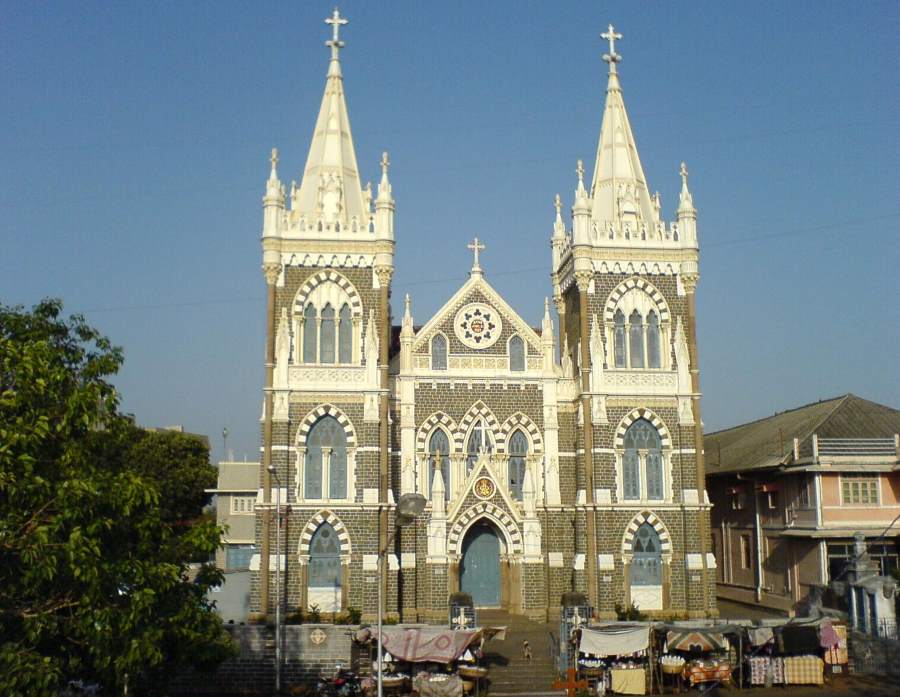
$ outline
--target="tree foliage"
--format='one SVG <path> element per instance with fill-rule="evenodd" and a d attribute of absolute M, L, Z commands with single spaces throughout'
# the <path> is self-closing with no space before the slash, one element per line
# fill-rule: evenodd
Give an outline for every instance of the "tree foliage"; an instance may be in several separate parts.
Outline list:
<path fill-rule="evenodd" d="M 127 683 L 130 694 L 164 694 L 168 680 L 180 666 L 213 667 L 232 654 L 231 641 L 204 596 L 222 577 L 214 568 L 202 566 L 193 581 L 189 576 L 191 558 L 209 558 L 219 544 L 219 530 L 209 521 L 198 519 L 191 525 L 175 524 L 197 517 L 209 475 L 209 461 L 184 437 L 148 435 L 119 413 L 116 392 L 109 381 L 121 365 L 123 353 L 77 315 L 63 320 L 60 301 L 43 301 L 31 311 L 0 305 L 0 695 L 57 695 L 70 678 L 99 683 L 108 694 L 120 694 Z M 198 473 L 185 471 L 196 464 Z"/>

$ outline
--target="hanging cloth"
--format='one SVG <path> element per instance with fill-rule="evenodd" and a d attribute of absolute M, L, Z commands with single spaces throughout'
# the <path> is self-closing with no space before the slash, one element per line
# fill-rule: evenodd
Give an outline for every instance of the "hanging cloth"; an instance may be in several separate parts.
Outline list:
<path fill-rule="evenodd" d="M 720 633 L 697 630 L 689 630 L 683 631 L 671 630 L 667 632 L 666 643 L 667 650 L 690 651 L 697 651 L 704 652 L 724 650 L 727 646 L 724 635 Z"/>
<path fill-rule="evenodd" d="M 774 635 L 771 627 L 748 628 L 748 636 L 750 645 L 754 647 L 761 647 L 774 640 Z"/>
<path fill-rule="evenodd" d="M 579 652 L 599 657 L 622 655 L 628 655 L 642 651 L 647 650 L 649 646 L 649 629 L 646 625 L 637 627 L 613 627 L 598 629 L 582 628 L 579 646 Z"/>

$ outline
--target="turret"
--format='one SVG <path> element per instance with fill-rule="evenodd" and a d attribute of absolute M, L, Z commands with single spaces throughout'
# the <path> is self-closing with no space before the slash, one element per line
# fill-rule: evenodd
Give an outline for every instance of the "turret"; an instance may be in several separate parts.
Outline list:
<path fill-rule="evenodd" d="M 578 177 L 578 181 L 575 193 L 575 201 L 572 209 L 573 221 L 573 246 L 589 245 L 591 241 L 590 236 L 590 219 L 591 215 L 590 200 L 587 192 L 584 186 L 584 168 L 582 160 L 578 160 L 576 171 Z"/>
<path fill-rule="evenodd" d="M 542 321 L 542 329 L 541 340 L 543 364 L 543 369 L 546 374 L 553 374 L 555 367 L 555 347 L 553 322 L 550 313 L 549 298 L 545 298 L 544 315 Z"/>
<path fill-rule="evenodd" d="M 378 188 L 378 195 L 375 202 L 375 228 L 376 238 L 381 239 L 394 240 L 394 214 L 395 204 L 392 194 L 392 189 L 388 175 L 388 169 L 390 164 L 388 153 L 384 152 L 381 159 L 382 175 Z"/>
<path fill-rule="evenodd" d="M 698 248 L 698 242 L 696 224 L 696 218 L 697 212 L 694 206 L 692 196 L 688 187 L 688 171 L 684 162 L 682 161 L 679 172 L 682 182 L 682 186 L 679 198 L 679 206 L 677 210 L 677 215 L 679 234 L 679 238 L 685 246 Z"/>

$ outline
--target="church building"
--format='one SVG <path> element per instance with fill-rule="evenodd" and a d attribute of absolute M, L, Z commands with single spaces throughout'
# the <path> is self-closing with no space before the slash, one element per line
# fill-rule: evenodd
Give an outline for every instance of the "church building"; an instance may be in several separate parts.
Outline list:
<path fill-rule="evenodd" d="M 490 283 L 478 238 L 469 244 L 474 256 L 468 279 L 431 318 L 415 324 L 409 295 L 399 327 L 391 324 L 390 302 L 396 245 L 406 243 L 394 224 L 396 204 L 385 152 L 376 189 L 361 179 L 345 99 L 340 30 L 348 22 L 336 11 L 327 20 L 332 32 L 324 93 L 300 182 L 286 186 L 279 178 L 275 150 L 263 200 L 262 266 L 267 286 L 267 342 L 259 497 L 256 507 L 256 551 L 252 564 L 251 608 L 259 617 L 272 613 L 279 593 L 289 612 L 314 606 L 326 614 L 357 608 L 365 619 L 375 619 L 379 583 L 383 583 L 386 616 L 406 621 L 447 622 L 449 596 L 463 590 L 479 605 L 544 619 L 553 617 L 565 592 L 583 592 L 598 617 L 613 618 L 617 604 L 657 616 L 714 617 L 716 561 L 710 551 L 709 502 L 705 492 L 695 307 L 699 251 L 694 207 L 683 162 L 675 221 L 663 220 L 661 196 L 649 190 L 623 100 L 616 41 L 622 38 L 611 25 L 602 36 L 609 42 L 606 101 L 591 180 L 579 160 L 570 216 L 558 194 L 548 222 L 552 253 L 542 325 L 531 328 Z M 411 525 L 396 527 L 396 501 L 414 491 L 428 499 L 424 510 Z M 386 550 L 384 575 L 379 575 L 378 550 Z M 284 511 L 276 526 L 276 504 Z"/>

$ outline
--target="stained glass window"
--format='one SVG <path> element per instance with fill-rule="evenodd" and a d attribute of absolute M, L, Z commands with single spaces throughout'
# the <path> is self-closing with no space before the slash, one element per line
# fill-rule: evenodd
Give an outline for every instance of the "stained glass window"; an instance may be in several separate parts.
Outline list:
<path fill-rule="evenodd" d="M 490 431 L 483 418 L 479 418 L 473 425 L 467 448 L 467 474 L 470 473 L 476 462 L 482 449 L 486 452 L 490 453 L 492 449 L 492 445 L 489 433 Z"/>
<path fill-rule="evenodd" d="M 511 496 L 515 499 L 521 501 L 523 497 L 523 487 L 525 475 L 526 461 L 526 456 L 528 452 L 528 441 L 524 433 L 520 430 L 516 430 L 512 435 L 509 441 L 508 449 L 509 457 L 508 467 L 509 473 L 509 491 Z"/>
<path fill-rule="evenodd" d="M 317 326 L 316 309 L 312 304 L 308 304 L 304 312 L 303 337 L 303 362 L 312 363 L 316 363 L 317 341 Z"/>
<path fill-rule="evenodd" d="M 329 303 L 323 308 L 321 316 L 320 339 L 321 343 L 320 348 L 320 363 L 335 363 L 335 312 Z"/>
<path fill-rule="evenodd" d="M 657 430 L 647 419 L 638 419 L 629 427 L 624 436 L 623 473 L 625 499 L 642 499 L 641 483 L 642 473 L 645 478 L 647 488 L 646 497 L 650 499 L 662 499 L 664 490 L 663 481 L 663 463 L 661 449 L 661 440 Z M 642 464 L 646 471 L 641 473 Z"/>
<path fill-rule="evenodd" d="M 648 316 L 647 337 L 648 367 L 653 368 L 661 368 L 660 334 L 660 330 L 659 319 L 655 311 L 650 311 Z"/>
<path fill-rule="evenodd" d="M 341 586 L 341 570 L 340 543 L 336 531 L 329 522 L 324 522 L 316 531 L 310 541 L 309 552 L 309 586 L 316 588 L 335 588 Z"/>
<path fill-rule="evenodd" d="M 352 325 L 351 314 L 349 306 L 345 303 L 341 308 L 339 315 L 338 348 L 339 355 L 338 359 L 340 363 L 350 363 L 352 360 Z"/>
<path fill-rule="evenodd" d="M 431 492 L 436 468 L 440 468 L 445 490 L 445 499 L 449 500 L 451 491 L 450 478 L 449 441 L 445 432 L 440 429 L 436 429 L 432 434 L 429 441 L 429 487 L 428 496 Z"/>
<path fill-rule="evenodd" d="M 630 368 L 644 368 L 644 361 L 643 330 L 641 314 L 635 309 L 629 317 Z"/>
<path fill-rule="evenodd" d="M 631 586 L 660 585 L 662 581 L 661 576 L 661 544 L 658 534 L 651 524 L 645 522 L 637 529 L 632 545 L 633 556 L 631 566 Z"/>
<path fill-rule="evenodd" d="M 342 499 L 347 497 L 347 468 L 346 435 L 342 426 L 333 416 L 325 415 L 313 425 L 307 438 L 307 451 L 304 482 L 304 495 L 306 499 L 322 499 L 325 474 L 323 449 L 330 448 L 328 475 L 329 482 L 327 488 L 329 498 Z"/>
<path fill-rule="evenodd" d="M 438 334 L 433 337 L 431 344 L 432 358 L 432 369 L 437 370 L 447 370 L 447 340 L 443 335 Z"/>
<path fill-rule="evenodd" d="M 525 371 L 525 345 L 523 340 L 520 336 L 515 336 L 510 339 L 509 346 L 510 371 Z"/>
<path fill-rule="evenodd" d="M 617 310 L 614 316 L 614 341 L 615 363 L 616 368 L 625 368 L 627 365 L 626 352 L 626 340 L 625 317 L 621 310 Z"/>

